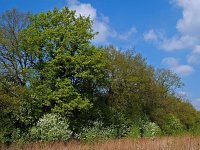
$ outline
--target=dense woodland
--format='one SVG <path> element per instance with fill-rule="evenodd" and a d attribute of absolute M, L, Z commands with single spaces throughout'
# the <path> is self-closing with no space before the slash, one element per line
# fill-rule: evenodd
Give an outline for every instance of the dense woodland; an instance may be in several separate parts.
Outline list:
<path fill-rule="evenodd" d="M 134 50 L 119 50 L 112 46 L 96 46 L 91 42 L 97 33 L 92 30 L 93 21 L 88 17 L 78 16 L 72 11 L 67 8 L 63 8 L 62 10 L 56 9 L 38 14 L 20 12 L 14 9 L 7 11 L 1 15 L 0 20 L 0 131 L 0 143 L 4 144 L 15 143 L 20 143 L 38 141 L 54 141 L 61 140 L 65 141 L 71 139 L 90 141 L 96 139 L 101 139 L 131 137 L 135 138 L 144 137 L 150 137 L 166 135 L 178 135 L 187 133 L 200 135 L 200 124 L 199 120 L 200 114 L 187 100 L 177 95 L 176 90 L 184 85 L 176 74 L 169 70 L 163 69 L 156 69 L 152 66 L 148 64 L 144 58 Z"/>

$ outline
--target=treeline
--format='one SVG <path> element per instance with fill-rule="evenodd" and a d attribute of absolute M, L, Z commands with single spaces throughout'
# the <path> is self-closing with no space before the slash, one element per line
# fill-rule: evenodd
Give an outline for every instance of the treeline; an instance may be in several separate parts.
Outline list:
<path fill-rule="evenodd" d="M 176 89 L 183 86 L 180 78 L 174 73 L 169 70 L 163 69 L 155 69 L 139 54 L 134 51 L 126 50 L 117 50 L 114 46 L 104 47 L 100 47 L 92 45 L 91 41 L 97 33 L 94 33 L 92 29 L 92 22 L 89 17 L 80 16 L 76 16 L 74 11 L 72 11 L 67 8 L 60 10 L 56 9 L 38 14 L 23 13 L 14 9 L 7 11 L 1 15 L 0 22 L 0 133 L 0 142 L 4 143 L 36 141 L 49 141 L 75 139 L 90 141 L 96 139 L 101 139 L 127 137 L 151 137 L 159 135 L 171 135 L 182 134 L 188 132 L 197 134 L 200 133 L 199 112 L 186 100 L 176 95 Z"/>

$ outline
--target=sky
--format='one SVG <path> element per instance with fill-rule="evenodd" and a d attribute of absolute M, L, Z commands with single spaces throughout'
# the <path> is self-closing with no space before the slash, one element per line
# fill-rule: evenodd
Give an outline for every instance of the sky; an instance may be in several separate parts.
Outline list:
<path fill-rule="evenodd" d="M 46 11 L 51 10 L 55 7 L 61 9 L 66 6 L 73 10 L 76 10 L 77 15 L 79 14 L 90 17 L 94 22 L 93 29 L 99 33 L 92 42 L 97 45 L 109 45 L 111 44 L 122 50 L 133 49 L 147 59 L 147 63 L 157 68 L 165 68 L 170 69 L 180 76 L 185 86 L 177 91 L 182 96 L 188 98 L 193 105 L 200 111 L 200 8 L 200 0 L 154 0 L 150 1 L 146 0 L 70 0 L 0 0 L 0 13 L 2 13 L 9 9 L 16 8 L 20 11 L 26 12 L 27 11 L 34 13 L 46 12 Z"/>

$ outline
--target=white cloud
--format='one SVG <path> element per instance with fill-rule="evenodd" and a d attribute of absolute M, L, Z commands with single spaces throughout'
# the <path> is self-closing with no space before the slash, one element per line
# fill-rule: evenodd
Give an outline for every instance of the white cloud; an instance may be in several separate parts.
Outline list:
<path fill-rule="evenodd" d="M 162 61 L 163 64 L 168 66 L 169 68 L 175 72 L 180 75 L 188 75 L 192 73 L 193 71 L 194 73 L 194 68 L 193 70 L 192 66 L 188 65 L 181 65 L 178 60 L 179 59 L 177 59 L 173 57 L 166 57 L 168 58 L 164 58 Z"/>
<path fill-rule="evenodd" d="M 158 40 L 158 36 L 156 32 L 152 29 L 150 30 L 144 34 L 144 40 L 146 41 L 153 42 L 157 42 Z"/>
<path fill-rule="evenodd" d="M 81 3 L 77 0 L 69 0 L 68 3 L 69 9 L 74 10 L 75 10 L 77 15 L 82 15 L 88 17 L 89 15 L 91 19 L 95 21 L 94 22 L 93 28 L 94 32 L 99 32 L 99 34 L 95 36 L 94 42 L 105 42 L 110 35 L 110 29 L 108 23 L 109 19 L 105 17 L 101 16 L 97 16 L 97 11 L 91 4 L 87 3 Z"/>
<path fill-rule="evenodd" d="M 95 32 L 99 32 L 98 33 L 95 37 L 94 42 L 98 43 L 102 42 L 106 42 L 108 40 L 106 39 L 112 36 L 111 31 L 108 24 L 105 22 L 96 20 L 94 23 L 93 28 Z"/>
<path fill-rule="evenodd" d="M 178 32 L 171 37 L 168 37 L 164 35 L 162 35 L 162 36 L 153 30 L 149 30 L 149 36 L 146 36 L 144 37 L 145 41 L 150 41 L 146 39 L 153 39 L 153 40 L 157 39 L 159 41 L 158 42 L 154 44 L 157 44 L 158 48 L 168 51 L 182 50 L 185 49 L 193 49 L 197 46 L 195 45 L 200 45 L 200 8 L 199 10 L 200 4 L 200 0 L 172 0 L 174 4 L 182 9 L 182 16 L 181 18 L 177 20 L 176 28 Z"/>
<path fill-rule="evenodd" d="M 98 43 L 105 43 L 107 42 L 109 38 L 114 38 L 122 40 L 126 40 L 130 38 L 136 31 L 136 29 L 137 28 L 133 27 L 127 32 L 122 34 L 117 33 L 116 31 L 109 26 L 109 17 L 105 16 L 97 11 L 90 3 L 81 3 L 80 1 L 76 0 L 68 0 L 68 5 L 69 9 L 74 10 L 76 10 L 76 14 L 78 15 L 82 15 L 87 17 L 90 16 L 90 18 L 94 21 L 93 26 L 93 28 L 94 32 L 98 32 L 93 41 L 93 42 Z"/>
<path fill-rule="evenodd" d="M 144 40 L 147 42 L 151 42 L 156 45 L 158 49 L 164 50 L 170 52 L 178 50 L 190 50 L 186 57 L 187 57 L 187 63 L 190 65 L 181 65 L 178 60 L 172 57 L 163 59 L 163 63 L 176 72 L 176 73 L 181 74 L 190 74 L 195 71 L 191 65 L 198 64 L 200 64 L 200 8 L 199 10 L 200 4 L 200 0 L 172 0 L 174 5 L 178 6 L 182 10 L 182 14 L 181 18 L 178 19 L 176 25 L 177 32 L 173 35 L 170 37 L 166 36 L 164 33 L 154 29 L 150 29 L 149 31 L 144 34 Z"/>
<path fill-rule="evenodd" d="M 163 64 L 166 64 L 170 66 L 178 66 L 179 64 L 178 60 L 172 57 L 166 57 L 168 58 L 164 58 L 162 61 Z"/>
<path fill-rule="evenodd" d="M 200 39 L 199 41 L 200 35 L 200 8 L 199 10 L 200 4 L 200 0 L 174 0 L 174 3 L 182 9 L 182 16 L 177 22 L 176 28 L 179 34 L 179 37 L 175 39 L 172 36 L 171 44 L 169 41 L 168 46 L 168 48 L 166 44 L 165 50 L 167 48 L 172 50 L 185 49 L 187 48 L 194 49 L 195 46 L 196 48 L 196 45 L 200 44 Z M 173 45 L 175 46 L 170 46 Z"/>
<path fill-rule="evenodd" d="M 88 17 L 89 15 L 92 20 L 96 18 L 97 14 L 97 13 L 96 9 L 91 6 L 91 4 L 83 4 L 76 0 L 69 0 L 68 4 L 70 9 L 72 10 L 76 10 L 76 14 L 78 15 L 82 15 Z"/>
<path fill-rule="evenodd" d="M 177 30 L 181 33 L 185 35 L 195 36 L 196 37 L 200 37 L 200 28 L 199 30 L 200 22 L 200 8 L 199 10 L 200 5 L 200 1 L 198 0 L 175 0 L 176 4 L 183 9 L 182 16 L 182 18 L 178 20 L 177 25 Z"/>
<path fill-rule="evenodd" d="M 188 55 L 188 59 L 187 57 L 188 60 L 188 63 L 193 64 L 200 64 L 200 45 L 197 45 L 194 49 L 190 55 Z"/>
<path fill-rule="evenodd" d="M 123 34 L 119 34 L 117 37 L 120 39 L 125 40 L 129 39 L 133 34 L 137 32 L 137 29 L 133 26 L 129 31 Z"/>
<path fill-rule="evenodd" d="M 173 37 L 169 38 L 163 33 L 152 29 L 151 29 L 145 33 L 144 36 L 144 40 L 147 42 L 152 42 L 157 45 L 158 48 L 169 52 L 172 51 L 184 49 L 193 47 L 198 41 L 199 40 L 195 37 L 187 35 L 183 36 L 178 36 L 174 35 Z"/>
<path fill-rule="evenodd" d="M 176 26 L 177 30 L 180 35 L 178 38 L 177 37 L 175 40 L 173 36 L 171 42 L 167 43 L 165 49 L 169 49 L 174 50 L 190 48 L 193 49 L 196 45 L 200 43 L 199 36 L 200 38 L 200 8 L 199 10 L 200 5 L 200 1 L 198 0 L 174 0 L 175 4 L 177 4 L 181 9 L 182 7 L 182 18 L 179 19 Z"/>
<path fill-rule="evenodd" d="M 171 38 L 167 38 L 163 39 L 159 47 L 162 49 L 166 50 L 167 51 L 171 51 L 184 49 L 192 47 L 194 44 L 195 46 L 196 41 L 197 41 L 195 37 L 193 37 L 186 35 L 187 36 L 183 36 L 179 37 L 175 36 Z"/>

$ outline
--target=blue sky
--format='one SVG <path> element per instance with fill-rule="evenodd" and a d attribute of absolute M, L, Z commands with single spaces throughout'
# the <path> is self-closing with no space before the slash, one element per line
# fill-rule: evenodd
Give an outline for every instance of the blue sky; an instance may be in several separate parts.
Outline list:
<path fill-rule="evenodd" d="M 15 7 L 21 11 L 28 11 L 36 13 L 53 9 L 55 7 L 60 8 L 67 6 L 71 9 L 76 10 L 77 14 L 81 14 L 87 16 L 89 15 L 94 21 L 94 30 L 101 33 L 95 38 L 93 42 L 98 45 L 105 45 L 112 44 L 121 49 L 131 49 L 135 48 L 137 52 L 141 53 L 146 58 L 148 63 L 156 67 L 163 68 L 169 68 L 178 74 L 182 79 L 185 85 L 185 86 L 178 91 L 182 96 L 187 96 L 193 105 L 200 110 L 200 33 L 200 0 L 154 0 L 150 1 L 144 0 L 125 0 L 121 1 L 117 0 L 42 0 L 0 0 L 0 13 Z"/>

